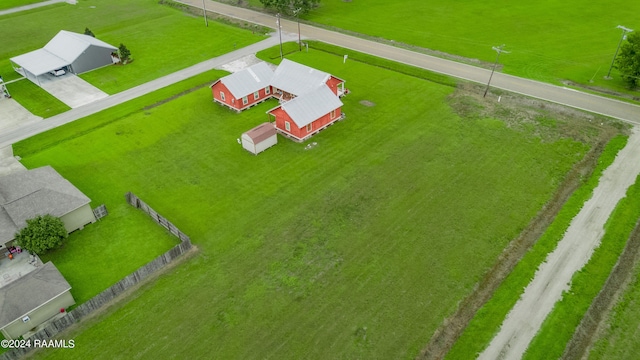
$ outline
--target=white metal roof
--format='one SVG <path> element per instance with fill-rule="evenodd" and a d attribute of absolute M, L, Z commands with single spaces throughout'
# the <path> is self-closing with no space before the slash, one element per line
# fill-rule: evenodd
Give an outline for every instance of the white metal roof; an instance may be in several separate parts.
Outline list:
<path fill-rule="evenodd" d="M 319 118 L 344 105 L 339 98 L 330 90 L 328 86 L 323 85 L 317 87 L 313 90 L 281 105 L 282 109 L 289 115 L 299 128 L 306 126 Z"/>
<path fill-rule="evenodd" d="M 37 76 L 44 74 L 48 72 L 62 68 L 70 64 L 71 63 L 55 55 L 44 49 L 39 49 L 10 59 L 12 62 L 27 70 L 31 73 Z"/>
<path fill-rule="evenodd" d="M 329 74 L 313 68 L 285 59 L 284 58 L 274 73 L 274 75 L 271 81 L 271 85 L 277 88 L 298 96 L 300 96 L 314 90 L 325 83 L 330 78 Z"/>
<path fill-rule="evenodd" d="M 94 46 L 106 48 L 113 50 L 117 50 L 117 48 L 109 44 L 97 39 L 91 36 L 62 30 L 44 46 L 44 49 L 57 56 L 71 63 L 77 59 L 89 46 Z"/>
<path fill-rule="evenodd" d="M 273 76 L 273 72 L 269 66 L 264 62 L 260 62 L 242 70 L 222 78 L 220 80 L 229 90 L 234 97 L 238 99 L 251 94 L 270 85 L 270 81 Z"/>
<path fill-rule="evenodd" d="M 87 35 L 62 30 L 42 48 L 10 59 L 11 61 L 35 75 L 38 76 L 71 64 L 91 46 L 96 46 L 110 49 L 115 51 L 117 48 L 111 45 Z"/>

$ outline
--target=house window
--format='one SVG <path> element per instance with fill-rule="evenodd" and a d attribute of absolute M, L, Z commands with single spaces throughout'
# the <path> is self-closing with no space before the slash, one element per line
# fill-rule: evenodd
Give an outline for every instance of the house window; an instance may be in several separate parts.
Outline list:
<path fill-rule="evenodd" d="M 336 114 L 336 110 L 332 110 L 330 114 L 330 118 L 333 119 L 335 118 Z"/>
<path fill-rule="evenodd" d="M 222 91 L 220 91 L 220 99 L 223 101 L 225 101 L 225 93 Z"/>
<path fill-rule="evenodd" d="M 257 90 L 256 93 L 255 91 L 253 95 L 254 99 L 254 100 L 258 100 L 259 98 L 259 93 Z"/>
<path fill-rule="evenodd" d="M 307 125 L 306 128 L 307 132 L 309 133 L 311 132 L 313 127 L 312 124 L 313 123 L 311 123 Z"/>
<path fill-rule="evenodd" d="M 285 121 L 285 127 L 286 131 L 290 131 L 291 130 L 290 127 L 290 123 L 287 121 Z"/>
<path fill-rule="evenodd" d="M 270 87 L 266 87 L 264 91 L 266 92 L 264 93 L 268 95 L 269 93 L 270 95 Z"/>
<path fill-rule="evenodd" d="M 247 96 L 246 96 L 242 98 L 242 101 L 243 105 L 247 105 L 248 104 L 248 100 Z"/>

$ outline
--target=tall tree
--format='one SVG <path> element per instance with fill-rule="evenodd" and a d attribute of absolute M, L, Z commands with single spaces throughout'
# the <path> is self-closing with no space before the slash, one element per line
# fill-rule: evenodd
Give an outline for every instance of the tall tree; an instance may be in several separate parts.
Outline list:
<path fill-rule="evenodd" d="M 17 243 L 23 248 L 33 254 L 43 254 L 48 250 L 57 247 L 61 245 L 63 241 L 68 235 L 63 223 L 59 218 L 49 215 L 44 215 L 27 220 L 27 226 L 20 230 L 15 236 Z"/>
<path fill-rule="evenodd" d="M 295 10 L 300 9 L 300 14 L 308 13 L 312 9 L 318 6 L 320 0 L 259 0 L 265 8 L 272 8 L 283 14 L 289 15 L 293 15 Z"/>
<path fill-rule="evenodd" d="M 621 73 L 624 79 L 632 88 L 640 85 L 640 32 L 633 32 L 627 35 L 627 41 L 622 46 L 619 54 L 616 60 L 616 67 Z"/>

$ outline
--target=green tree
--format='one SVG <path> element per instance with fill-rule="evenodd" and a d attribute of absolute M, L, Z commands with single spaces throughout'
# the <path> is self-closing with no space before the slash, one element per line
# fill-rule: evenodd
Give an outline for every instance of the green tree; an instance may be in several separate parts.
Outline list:
<path fill-rule="evenodd" d="M 296 10 L 300 8 L 300 14 L 304 14 L 308 12 L 319 5 L 320 0 L 259 0 L 265 8 L 272 8 L 283 14 L 289 15 L 293 15 Z"/>
<path fill-rule="evenodd" d="M 63 241 L 68 235 L 63 223 L 59 218 L 49 215 L 46 215 L 27 220 L 27 225 L 14 236 L 20 246 L 31 253 L 40 255 L 44 253 L 48 250 L 57 247 L 61 245 Z"/>
<path fill-rule="evenodd" d="M 125 45 L 121 43 L 118 50 L 119 50 L 119 53 L 122 64 L 126 64 L 129 61 L 131 53 Z"/>
<path fill-rule="evenodd" d="M 616 67 L 621 73 L 624 79 L 632 88 L 640 85 L 640 32 L 633 32 L 627 35 L 627 41 L 622 46 L 619 54 L 616 60 Z"/>
<path fill-rule="evenodd" d="M 94 33 L 88 28 L 85 28 L 84 35 L 87 35 L 95 38 L 95 37 Z"/>

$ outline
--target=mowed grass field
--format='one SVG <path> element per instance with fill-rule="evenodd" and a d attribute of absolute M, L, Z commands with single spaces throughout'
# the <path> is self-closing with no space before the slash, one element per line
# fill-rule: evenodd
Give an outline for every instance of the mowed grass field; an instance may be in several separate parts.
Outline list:
<path fill-rule="evenodd" d="M 514 131 L 498 120 L 482 118 L 459 118 L 446 103 L 454 89 L 353 61 L 342 64 L 342 58 L 312 50 L 289 57 L 344 78 L 352 93 L 344 99 L 347 118 L 314 137 L 314 149 L 280 138 L 278 145 L 255 157 L 235 142 L 241 133 L 268 119 L 264 112 L 275 105 L 273 101 L 239 114 L 214 104 L 207 87 L 161 105 L 141 111 L 79 137 L 72 138 L 24 157 L 30 167 L 50 163 L 62 172 L 82 179 L 87 195 L 119 196 L 122 188 L 130 189 L 189 234 L 200 251 L 198 256 L 141 289 L 132 300 L 90 326 L 64 336 L 76 340 L 76 349 L 43 352 L 45 358 L 227 358 L 374 358 L 385 359 L 414 358 L 440 324 L 491 265 L 508 242 L 522 230 L 550 196 L 572 164 L 582 157 L 589 146 L 572 140 L 544 141 L 525 131 Z M 360 104 L 363 99 L 376 104 L 372 107 Z"/>
<path fill-rule="evenodd" d="M 561 1 L 543 0 L 517 2 L 505 0 L 479 1 L 437 1 L 403 0 L 396 1 L 370 0 L 366 2 L 337 0 L 322 0 L 320 7 L 311 11 L 304 19 L 365 34 L 493 63 L 497 53 L 491 48 L 505 43 L 505 50 L 512 52 L 501 56 L 500 63 L 504 65 L 503 72 L 556 84 L 565 79 L 585 84 L 624 89 L 624 85 L 614 68 L 613 74 L 616 79 L 608 81 L 603 79 L 607 72 L 621 36 L 621 30 L 615 28 L 619 24 L 639 31 L 640 21 L 636 15 L 640 12 L 640 2 L 617 0 L 612 1 L 598 0 L 586 3 L 578 0 Z M 251 6 L 262 7 L 259 0 L 249 0 Z M 594 83 L 588 83 L 593 77 Z"/>
<path fill-rule="evenodd" d="M 0 10 L 3 10 L 22 6 L 36 3 L 44 1 L 45 0 L 3 0 L 0 4 Z"/>

